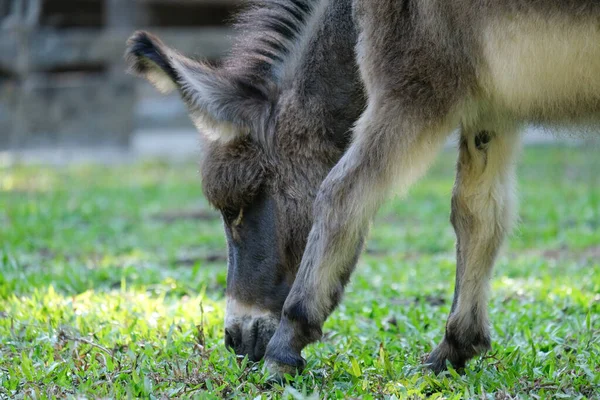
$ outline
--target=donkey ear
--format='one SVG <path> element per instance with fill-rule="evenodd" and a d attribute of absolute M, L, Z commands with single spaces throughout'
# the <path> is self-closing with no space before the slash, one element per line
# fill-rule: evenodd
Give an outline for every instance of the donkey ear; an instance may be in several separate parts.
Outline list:
<path fill-rule="evenodd" d="M 212 67 L 204 63 L 187 58 L 164 44 L 156 37 L 146 32 L 138 31 L 129 39 L 125 57 L 132 73 L 147 79 L 163 93 L 178 90 L 189 108 L 191 117 L 199 130 L 211 139 L 227 141 L 237 136 L 260 130 L 262 118 L 268 113 L 270 95 L 268 89 L 231 74 L 224 70 Z"/>

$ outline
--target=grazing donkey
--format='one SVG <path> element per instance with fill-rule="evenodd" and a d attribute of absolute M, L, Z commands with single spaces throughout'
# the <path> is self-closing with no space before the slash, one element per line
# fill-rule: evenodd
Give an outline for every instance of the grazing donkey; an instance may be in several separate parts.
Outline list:
<path fill-rule="evenodd" d="M 366 103 L 354 54 L 357 37 L 349 0 L 328 0 L 318 3 L 308 0 L 259 0 L 243 14 L 239 23 L 240 37 L 231 53 L 218 68 L 185 58 L 148 33 L 136 32 L 129 41 L 126 56 L 132 71 L 148 79 L 163 91 L 178 90 L 189 108 L 191 117 L 202 134 L 203 150 L 201 169 L 204 193 L 212 204 L 222 212 L 229 253 L 225 326 L 225 343 L 239 354 L 248 355 L 251 360 L 260 360 L 279 322 L 284 302 L 294 281 L 312 223 L 312 204 L 321 183 L 349 145 L 351 125 L 358 119 Z"/>
<path fill-rule="evenodd" d="M 525 122 L 564 123 L 593 119 L 600 105 L 600 2 L 585 0 L 352 0 L 353 18 L 325 18 L 336 0 L 270 1 L 246 23 L 249 32 L 220 70 L 185 59 L 146 34 L 138 34 L 130 40 L 129 56 L 134 70 L 163 87 L 179 88 L 201 130 L 216 140 L 208 144 L 203 168 L 205 192 L 214 205 L 223 210 L 229 245 L 228 321 L 242 328 L 242 337 L 228 331 L 228 343 L 258 359 L 277 320 L 279 324 L 266 349 L 267 366 L 276 374 L 292 373 L 304 366 L 301 349 L 320 338 L 323 323 L 339 302 L 357 260 L 372 217 L 394 186 L 404 190 L 423 173 L 451 131 L 458 127 L 461 133 L 456 181 L 453 193 L 451 220 L 457 236 L 457 268 L 454 298 L 443 341 L 430 355 L 427 363 L 436 373 L 445 369 L 448 362 L 460 369 L 467 360 L 490 347 L 487 308 L 488 284 L 494 262 L 514 215 L 514 163 L 519 145 L 519 130 Z M 353 78 L 353 64 L 345 59 L 357 30 L 356 58 L 367 96 L 367 107 L 354 128 L 352 141 L 340 160 L 336 162 L 346 146 L 345 129 L 361 104 L 360 86 Z M 329 128 L 338 112 L 344 112 L 339 132 Z M 293 263 L 304 248 L 299 268 Z M 280 6 L 290 19 L 280 19 Z M 306 242 L 307 221 L 313 222 Z M 307 210 L 314 197 L 313 212 Z"/>

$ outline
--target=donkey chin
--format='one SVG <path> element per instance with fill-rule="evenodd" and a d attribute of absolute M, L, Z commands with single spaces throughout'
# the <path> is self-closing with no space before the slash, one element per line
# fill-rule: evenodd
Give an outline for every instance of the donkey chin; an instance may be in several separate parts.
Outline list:
<path fill-rule="evenodd" d="M 243 356 L 247 355 L 250 361 L 259 361 L 264 357 L 267 345 L 274 334 L 280 322 L 280 316 L 272 313 L 271 311 L 261 309 L 255 306 L 245 304 L 228 296 L 227 301 L 225 320 L 225 344 L 227 348 L 232 350 L 238 355 Z"/>

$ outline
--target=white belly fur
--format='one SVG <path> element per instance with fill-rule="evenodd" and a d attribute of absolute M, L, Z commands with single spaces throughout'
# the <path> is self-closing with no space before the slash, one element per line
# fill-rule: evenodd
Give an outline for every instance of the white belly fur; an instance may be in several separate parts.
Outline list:
<path fill-rule="evenodd" d="M 549 19 L 534 15 L 496 19 L 485 27 L 481 38 L 484 58 L 484 65 L 480 73 L 479 79 L 486 96 L 494 103 L 514 115 L 525 118 L 538 117 L 554 119 L 569 115 L 581 108 L 600 99 L 600 23 L 591 21 L 573 21 L 563 16 L 557 16 Z"/>

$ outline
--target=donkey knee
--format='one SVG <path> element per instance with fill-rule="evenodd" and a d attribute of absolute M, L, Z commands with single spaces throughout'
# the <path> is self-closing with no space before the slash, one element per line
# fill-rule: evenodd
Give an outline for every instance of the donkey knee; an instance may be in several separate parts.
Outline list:
<path fill-rule="evenodd" d="M 487 130 L 482 130 L 475 133 L 465 135 L 461 138 L 459 159 L 457 165 L 457 177 L 452 197 L 450 220 L 457 234 L 477 231 L 477 236 L 480 241 L 494 240 L 504 236 L 510 229 L 514 220 L 514 211 L 513 178 L 514 168 L 512 164 L 515 151 L 515 143 L 519 137 L 511 132 L 503 134 Z"/>

